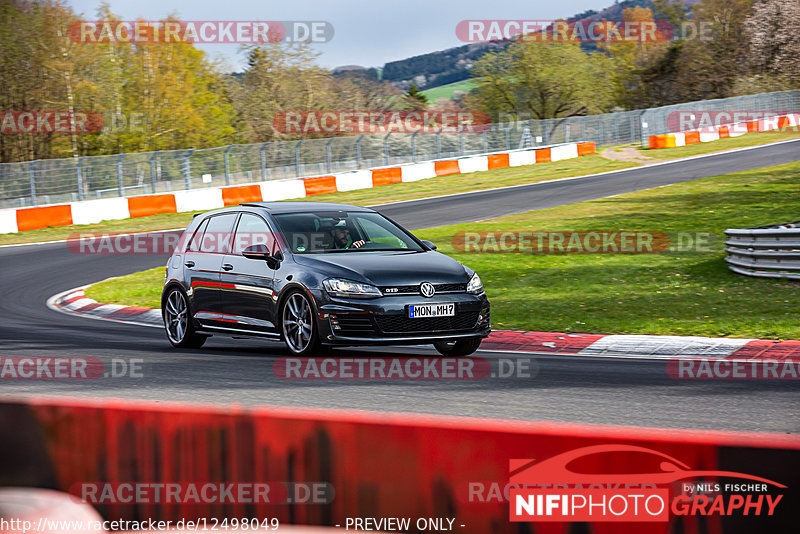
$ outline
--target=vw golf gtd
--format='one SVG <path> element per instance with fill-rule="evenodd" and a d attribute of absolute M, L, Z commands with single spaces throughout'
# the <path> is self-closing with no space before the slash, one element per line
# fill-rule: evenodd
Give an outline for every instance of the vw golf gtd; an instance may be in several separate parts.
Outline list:
<path fill-rule="evenodd" d="M 182 236 L 167 265 L 162 301 L 162 313 L 169 342 L 176 347 L 200 347 L 211 334 L 281 338 L 291 353 L 302 356 L 312 354 L 320 345 L 415 344 L 432 343 L 441 354 L 456 356 L 472 354 L 490 331 L 490 306 L 478 274 L 435 250 L 433 243 L 419 239 L 375 210 L 351 205 L 314 202 L 259 202 L 215 210 L 195 217 Z"/>

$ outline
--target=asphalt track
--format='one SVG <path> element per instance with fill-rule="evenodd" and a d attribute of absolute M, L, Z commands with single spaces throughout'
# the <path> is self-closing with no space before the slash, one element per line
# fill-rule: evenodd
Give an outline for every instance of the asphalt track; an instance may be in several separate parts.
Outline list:
<path fill-rule="evenodd" d="M 0 357 L 83 356 L 101 358 L 109 367 L 111 359 L 142 361 L 143 378 L 100 378 L 92 380 L 0 380 L 0 395 L 60 395 L 316 407 L 446 414 L 604 424 L 800 433 L 800 405 L 797 381 L 680 381 L 667 377 L 664 361 L 502 353 L 480 351 L 475 355 L 489 359 L 496 370 L 500 359 L 533 358 L 531 376 L 470 380 L 373 381 L 369 380 L 284 380 L 273 375 L 272 363 L 283 355 L 280 344 L 250 339 L 212 338 L 202 350 L 171 350 L 161 330 L 69 316 L 46 308 L 45 300 L 58 292 L 113 276 L 126 274 L 164 264 L 166 256 L 88 256 L 71 253 L 63 242 L 0 248 Z M 411 229 L 478 220 L 607 196 L 705 177 L 800 160 L 800 140 L 755 149 L 574 179 L 385 205 L 378 209 Z M 339 349 L 335 355 L 436 354 L 425 346 L 388 349 Z"/>

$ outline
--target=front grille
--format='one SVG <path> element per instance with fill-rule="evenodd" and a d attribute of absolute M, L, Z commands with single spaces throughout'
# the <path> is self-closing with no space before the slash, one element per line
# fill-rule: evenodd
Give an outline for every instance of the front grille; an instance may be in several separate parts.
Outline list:
<path fill-rule="evenodd" d="M 454 316 L 448 317 L 440 317 L 410 318 L 404 315 L 379 315 L 375 316 L 378 326 L 382 332 L 389 334 L 400 333 L 449 332 L 468 331 L 473 329 L 476 325 L 478 318 L 479 311 L 460 313 Z"/>
<path fill-rule="evenodd" d="M 381 292 L 386 295 L 395 295 L 420 294 L 419 284 L 415 285 L 391 286 L 380 287 Z M 436 293 L 443 293 L 466 292 L 467 284 L 465 283 L 458 284 L 434 284 L 434 286 Z M 391 288 L 392 292 L 386 292 Z"/>

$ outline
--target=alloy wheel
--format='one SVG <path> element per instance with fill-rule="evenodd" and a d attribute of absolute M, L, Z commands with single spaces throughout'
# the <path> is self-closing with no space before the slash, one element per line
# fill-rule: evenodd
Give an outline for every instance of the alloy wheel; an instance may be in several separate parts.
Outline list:
<path fill-rule="evenodd" d="M 166 328 L 168 336 L 174 344 L 178 344 L 182 343 L 186 335 L 188 322 L 186 300 L 182 293 L 178 290 L 174 290 L 168 295 L 164 308 Z"/>
<path fill-rule="evenodd" d="M 295 293 L 288 298 L 283 308 L 283 328 L 284 340 L 292 351 L 296 353 L 300 353 L 306 350 L 312 342 L 313 330 L 313 318 L 311 306 L 305 297 L 300 293 Z"/>

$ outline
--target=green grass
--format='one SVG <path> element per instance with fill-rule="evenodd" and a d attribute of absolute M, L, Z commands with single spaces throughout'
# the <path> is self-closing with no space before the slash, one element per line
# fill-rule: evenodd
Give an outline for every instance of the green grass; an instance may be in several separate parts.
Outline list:
<path fill-rule="evenodd" d="M 428 99 L 431 104 L 436 104 L 440 98 L 451 99 L 456 91 L 468 92 L 477 86 L 474 81 L 469 79 L 441 86 L 436 87 L 422 91 L 422 92 Z"/>
<path fill-rule="evenodd" d="M 160 308 L 160 297 L 165 278 L 165 266 L 155 268 L 121 277 L 114 278 L 94 284 L 87 289 L 86 295 L 100 302 L 120 304 L 150 308 Z"/>
<path fill-rule="evenodd" d="M 617 231 L 710 232 L 720 236 L 725 228 L 746 227 L 797 219 L 796 200 L 800 190 L 800 162 L 721 176 L 474 223 L 433 228 L 416 232 L 419 237 L 437 242 L 439 250 L 479 271 L 493 305 L 493 328 L 574 332 L 693 335 L 800 339 L 800 327 L 797 320 L 797 294 L 800 284 L 786 281 L 753 279 L 732 274 L 726 267 L 721 238 L 706 252 L 625 255 L 555 254 L 546 255 L 515 253 L 498 254 L 456 253 L 451 244 L 454 234 L 465 231 L 531 230 L 540 231 Z M 86 294 L 96 299 L 157 308 L 163 277 L 162 267 L 92 286 Z"/>

